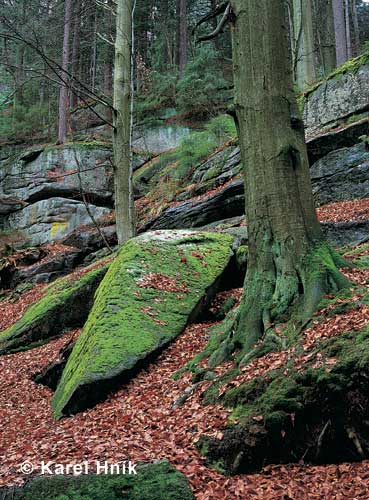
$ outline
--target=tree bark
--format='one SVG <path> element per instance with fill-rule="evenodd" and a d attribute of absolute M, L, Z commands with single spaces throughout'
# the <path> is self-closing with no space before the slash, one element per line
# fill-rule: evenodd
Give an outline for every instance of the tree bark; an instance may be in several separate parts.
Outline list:
<path fill-rule="evenodd" d="M 117 236 L 120 244 L 134 236 L 135 231 L 132 183 L 131 140 L 131 100 L 132 56 L 132 18 L 133 0 L 118 0 L 117 4 L 116 25 L 115 57 L 114 74 L 113 119 L 114 128 L 113 133 L 113 140 L 115 171 L 115 205 Z"/>
<path fill-rule="evenodd" d="M 79 62 L 80 40 L 81 17 L 80 0 L 75 1 L 74 20 L 73 38 L 72 55 L 71 61 L 72 65 L 72 75 L 78 79 L 79 77 Z M 72 109 L 76 107 L 78 103 L 77 96 L 75 92 L 71 92 L 70 101 L 70 108 Z"/>
<path fill-rule="evenodd" d="M 348 58 L 346 40 L 345 15 L 343 0 L 333 0 L 333 6 L 334 26 L 335 30 L 336 52 L 336 57 L 338 66 L 342 65 Z"/>
<path fill-rule="evenodd" d="M 69 45 L 71 23 L 72 11 L 72 4 L 71 0 L 65 0 L 65 7 L 64 30 L 63 44 L 62 71 L 61 77 L 64 83 L 61 84 L 59 99 L 59 113 L 58 136 L 58 143 L 63 144 L 66 140 L 69 117 L 69 102 L 67 76 L 64 71 L 68 71 L 69 61 L 69 57 L 70 43 Z"/>
<path fill-rule="evenodd" d="M 325 242 L 316 214 L 313 201 L 303 124 L 298 115 L 296 100 L 292 87 L 292 78 L 285 24 L 284 4 L 278 0 L 231 0 L 234 19 L 232 30 L 235 95 L 235 112 L 245 180 L 246 210 L 248 222 L 249 248 L 248 267 L 243 296 L 238 319 L 228 338 L 215 355 L 215 359 L 222 359 L 230 351 L 241 348 L 241 360 L 260 338 L 269 333 L 276 322 L 285 322 L 290 318 L 294 329 L 301 329 L 309 320 L 323 294 L 347 285 L 347 281 L 337 269 L 335 263 L 338 259 Z"/>
<path fill-rule="evenodd" d="M 346 39 L 347 55 L 348 59 L 352 58 L 352 43 L 351 38 L 350 11 L 350 0 L 345 0 L 345 15 L 346 35 Z"/>
<path fill-rule="evenodd" d="M 315 62 L 315 56 L 314 39 L 312 19 L 312 11 L 311 0 L 293 0 L 294 37 L 295 39 L 295 79 L 298 87 L 301 91 L 316 81 Z"/>

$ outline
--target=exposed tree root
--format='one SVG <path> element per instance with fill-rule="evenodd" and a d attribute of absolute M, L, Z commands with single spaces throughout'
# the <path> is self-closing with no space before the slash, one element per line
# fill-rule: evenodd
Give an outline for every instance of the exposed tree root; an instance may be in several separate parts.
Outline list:
<path fill-rule="evenodd" d="M 245 290 L 241 305 L 234 322 L 229 330 L 228 335 L 219 347 L 211 356 L 209 366 L 216 366 L 229 357 L 233 352 L 237 350 L 237 359 L 240 365 L 247 364 L 253 357 L 255 346 L 261 339 L 269 343 L 274 343 L 276 348 L 283 348 L 283 340 L 274 334 L 274 329 L 277 324 L 283 324 L 284 331 L 290 336 L 298 336 L 310 321 L 324 295 L 330 293 L 335 293 L 342 289 L 350 286 L 349 280 L 339 271 L 338 267 L 351 267 L 348 263 L 337 253 L 326 244 L 322 244 L 314 249 L 297 266 L 294 262 L 292 267 L 279 259 L 280 255 L 269 255 L 262 264 L 264 272 L 257 268 L 248 270 L 245 283 Z M 269 265 L 271 259 L 273 266 Z"/>

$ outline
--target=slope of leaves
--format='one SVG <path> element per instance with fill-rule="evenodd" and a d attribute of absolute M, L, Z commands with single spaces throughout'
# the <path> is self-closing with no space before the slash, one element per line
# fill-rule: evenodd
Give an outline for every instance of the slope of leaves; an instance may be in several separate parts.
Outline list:
<path fill-rule="evenodd" d="M 58 356 L 59 349 L 79 332 L 71 332 L 49 344 L 33 350 L 6 356 L 0 359 L 1 380 L 0 393 L 1 478 L 0 484 L 16 484 L 22 482 L 18 466 L 26 459 L 38 465 L 42 459 L 66 464 L 98 459 L 114 463 L 119 460 L 130 459 L 135 461 L 167 458 L 189 478 L 198 500 L 228 499 L 295 500 L 317 499 L 321 500 L 366 499 L 369 488 L 369 462 L 323 466 L 308 466 L 303 464 L 284 466 L 268 466 L 259 474 L 249 476 L 227 477 L 205 466 L 194 445 L 203 433 L 222 438 L 222 430 L 227 423 L 229 412 L 220 405 L 203 406 L 200 399 L 210 383 L 205 381 L 181 408 L 173 409 L 173 403 L 191 384 L 191 375 L 187 373 L 177 382 L 171 376 L 205 347 L 210 323 L 191 325 L 161 356 L 158 360 L 105 402 L 86 412 L 57 422 L 53 420 L 50 407 L 51 391 L 30 381 L 32 375 Z M 337 335 L 349 328 L 358 328 L 369 321 L 365 305 L 355 311 L 336 315 L 312 326 L 306 333 L 305 343 L 308 348 L 323 335 Z M 283 364 L 284 359 L 262 357 L 261 365 L 241 372 L 243 380 L 254 377 L 274 366 Z M 364 282 L 363 269 L 356 278 L 360 283 Z M 350 270 L 351 278 L 355 280 L 355 272 Z M 369 280 L 369 272 L 364 279 Z"/>

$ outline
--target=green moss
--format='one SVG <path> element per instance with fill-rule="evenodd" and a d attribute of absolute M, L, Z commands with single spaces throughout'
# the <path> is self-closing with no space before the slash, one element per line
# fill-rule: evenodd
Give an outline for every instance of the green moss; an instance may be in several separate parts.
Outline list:
<path fill-rule="evenodd" d="M 83 388 L 99 380 L 108 380 L 126 373 L 136 367 L 140 361 L 164 346 L 182 332 L 188 321 L 197 309 L 208 288 L 212 286 L 225 269 L 231 257 L 232 238 L 228 235 L 209 233 L 172 232 L 168 231 L 156 236 L 145 235 L 129 241 L 122 248 L 96 293 L 95 303 L 66 367 L 52 403 L 56 417 L 60 417 L 62 413 L 72 411 L 73 405 L 78 404 L 77 391 L 84 393 L 89 398 L 89 390 Z M 150 285 L 150 276 L 155 276 L 155 283 Z M 149 279 L 148 285 L 140 286 L 144 282 Z"/>
<path fill-rule="evenodd" d="M 74 326 L 82 326 L 84 320 L 87 316 L 95 290 L 109 267 L 106 265 L 85 273 L 81 278 L 75 279 L 68 277 L 61 278 L 47 287 L 46 294 L 42 299 L 30 306 L 19 320 L 0 334 L 0 353 L 3 354 L 21 348 L 28 348 L 40 345 L 39 342 L 53 337 Z"/>
<path fill-rule="evenodd" d="M 17 500 L 35 500 L 39 499 L 48 500 L 96 500 L 100 499 L 109 500 L 194 500 L 194 496 L 185 477 L 167 462 L 143 465 L 137 468 L 137 475 L 93 475 L 72 477 L 68 476 L 62 476 L 40 477 L 28 483 L 25 487 L 10 491 L 8 495 L 3 496 L 4 500 L 10 498 Z"/>

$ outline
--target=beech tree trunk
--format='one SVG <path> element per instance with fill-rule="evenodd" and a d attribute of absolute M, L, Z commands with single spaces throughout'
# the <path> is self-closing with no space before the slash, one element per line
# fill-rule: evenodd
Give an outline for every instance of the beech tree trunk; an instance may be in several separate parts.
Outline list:
<path fill-rule="evenodd" d="M 132 70 L 132 18 L 133 0 L 117 0 L 115 56 L 114 75 L 113 118 L 113 140 L 115 175 L 115 204 L 116 224 L 118 240 L 120 244 L 134 236 L 135 232 L 134 211 L 132 183 L 131 138 L 131 92 Z"/>
<path fill-rule="evenodd" d="M 335 30 L 336 52 L 337 66 L 342 65 L 348 58 L 346 40 L 346 36 L 345 13 L 343 0 L 333 0 L 333 6 L 334 24 Z"/>
<path fill-rule="evenodd" d="M 67 80 L 69 80 L 65 71 L 68 71 L 69 62 L 70 40 L 71 23 L 72 13 L 72 0 L 65 0 L 64 36 L 63 39 L 62 72 L 61 77 L 64 83 L 61 84 L 59 99 L 59 112 L 58 135 L 58 143 L 63 144 L 66 140 L 69 117 L 70 110 L 69 109 L 69 93 Z"/>
<path fill-rule="evenodd" d="M 295 79 L 298 87 L 301 91 L 316 81 L 315 64 L 315 54 L 314 39 L 312 17 L 312 9 L 311 0 L 293 0 L 293 13 L 294 27 L 295 49 L 295 59 L 294 63 L 295 71 Z"/>
<path fill-rule="evenodd" d="M 235 112 L 245 180 L 246 212 L 248 222 L 249 248 L 248 267 L 239 317 L 227 340 L 223 344 L 216 355 L 220 359 L 235 349 L 241 349 L 241 360 L 264 335 L 272 333 L 275 322 L 285 322 L 290 318 L 293 329 L 302 329 L 308 321 L 324 293 L 337 290 L 349 283 L 337 269 L 335 264 L 341 261 L 325 242 L 316 214 L 313 201 L 303 124 L 298 115 L 296 100 L 292 88 L 292 78 L 283 2 L 279 0 L 231 0 L 234 19 L 232 30 L 235 96 Z"/>

